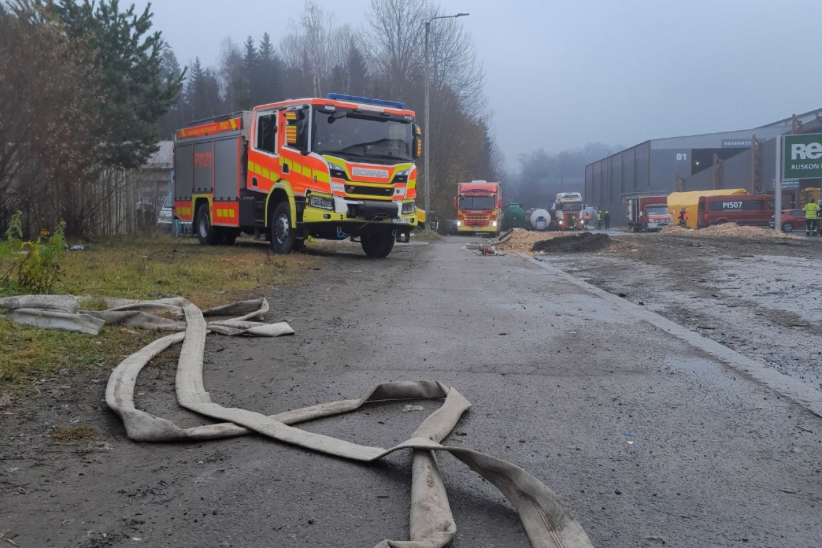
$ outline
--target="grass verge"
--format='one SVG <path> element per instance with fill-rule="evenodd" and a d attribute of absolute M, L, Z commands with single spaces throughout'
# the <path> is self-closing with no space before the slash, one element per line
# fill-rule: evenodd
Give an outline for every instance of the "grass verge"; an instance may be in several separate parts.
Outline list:
<path fill-rule="evenodd" d="M 87 250 L 67 253 L 61 267 L 61 277 L 51 292 L 57 294 L 94 295 L 141 299 L 181 296 L 204 308 L 262 295 L 260 289 L 290 283 L 302 271 L 320 262 L 322 258 L 299 254 L 280 256 L 271 255 L 264 244 L 241 238 L 235 246 L 199 246 L 195 240 L 158 236 L 147 238 L 113 238 L 85 245 Z M 74 371 L 108 371 L 125 357 L 157 337 L 155 332 L 106 325 L 97 337 L 59 331 L 52 331 L 17 325 L 0 317 L 0 389 L 29 384 L 42 378 L 69 374 Z M 0 288 L 0 296 L 14 295 L 18 292 L 12 287 Z"/>
<path fill-rule="evenodd" d="M 50 433 L 49 437 L 56 441 L 63 443 L 75 443 L 96 440 L 99 436 L 99 431 L 94 427 L 86 425 L 78 425 L 74 426 L 59 427 Z"/>
<path fill-rule="evenodd" d="M 423 230 L 417 234 L 412 237 L 412 241 L 423 241 L 432 242 L 441 240 L 442 238 L 440 234 L 436 232 L 427 232 Z"/>

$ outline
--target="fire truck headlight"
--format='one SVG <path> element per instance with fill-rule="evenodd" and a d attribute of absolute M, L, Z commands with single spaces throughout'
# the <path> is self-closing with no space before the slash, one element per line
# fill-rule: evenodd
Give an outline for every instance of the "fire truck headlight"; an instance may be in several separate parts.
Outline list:
<path fill-rule="evenodd" d="M 462 226 L 462 221 L 458 220 L 457 220 L 456 224 L 458 225 L 456 226 Z"/>
<path fill-rule="evenodd" d="M 410 173 L 410 168 L 408 169 L 404 169 L 397 172 L 391 182 L 398 183 L 408 182 L 408 177 Z"/>
<path fill-rule="evenodd" d="M 311 195 L 309 202 L 311 207 L 330 210 L 334 210 L 334 203 L 332 199 L 327 197 L 317 196 Z"/>
<path fill-rule="evenodd" d="M 559 220 L 559 224 L 562 225 L 563 224 L 563 220 Z"/>
<path fill-rule="evenodd" d="M 490 225 L 491 227 L 495 227 L 497 226 L 497 222 L 495 221 L 491 221 Z"/>
<path fill-rule="evenodd" d="M 411 201 L 409 202 L 404 202 L 402 205 L 402 214 L 412 214 L 414 213 L 416 208 L 415 203 L 416 202 Z"/>

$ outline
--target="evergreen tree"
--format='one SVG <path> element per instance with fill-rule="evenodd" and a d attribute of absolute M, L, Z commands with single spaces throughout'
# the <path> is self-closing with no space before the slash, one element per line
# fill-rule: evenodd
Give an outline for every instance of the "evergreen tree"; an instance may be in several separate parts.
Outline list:
<path fill-rule="evenodd" d="M 364 57 L 356 44 L 352 42 L 349 48 L 347 60 L 347 93 L 360 96 L 368 95 L 369 85 L 369 78 Z"/>
<path fill-rule="evenodd" d="M 281 83 L 283 75 L 283 64 L 276 52 L 268 33 L 265 33 L 260 43 L 258 53 L 258 65 L 256 77 L 252 81 L 252 97 L 255 105 L 265 104 L 283 99 L 283 92 Z"/>
<path fill-rule="evenodd" d="M 328 80 L 327 87 L 330 92 L 349 94 L 349 87 L 347 84 L 348 81 L 346 67 L 342 65 L 338 64 L 333 66 Z"/>
<path fill-rule="evenodd" d="M 160 139 L 169 139 L 173 138 L 174 132 L 184 124 L 184 110 L 185 106 L 183 94 L 180 94 L 176 102 L 171 106 L 167 112 L 160 117 L 159 124 Z M 178 80 L 184 76 L 185 72 L 180 66 L 175 54 L 171 48 L 167 46 L 163 49 L 161 69 L 162 78 Z"/>
<path fill-rule="evenodd" d="M 254 106 L 253 101 L 254 97 L 253 90 L 258 72 L 258 55 L 253 38 L 249 36 L 244 45 L 245 48 L 242 63 L 242 87 L 241 108 L 247 110 Z"/>
<path fill-rule="evenodd" d="M 85 40 L 96 53 L 96 61 L 102 73 L 102 97 L 99 103 L 99 115 L 103 123 L 103 163 L 108 166 L 122 168 L 139 167 L 156 148 L 159 135 L 158 120 L 177 100 L 182 84 L 182 77 L 162 76 L 162 53 L 165 43 L 160 32 L 151 32 L 153 14 L 148 6 L 138 16 L 133 5 L 121 12 L 118 0 L 83 0 L 81 4 L 75 0 L 38 0 L 39 4 L 57 15 L 70 39 Z"/>
<path fill-rule="evenodd" d="M 231 38 L 227 38 L 223 43 L 219 73 L 222 83 L 223 96 L 226 110 L 232 112 L 242 109 L 244 93 L 244 85 L 243 56 L 240 49 L 237 45 Z"/>
<path fill-rule="evenodd" d="M 203 68 L 199 58 L 195 58 L 191 68 L 191 72 L 186 84 L 185 94 L 187 121 L 189 122 L 206 118 L 221 114 L 224 109 L 219 92 L 219 83 L 214 71 L 208 68 Z"/>

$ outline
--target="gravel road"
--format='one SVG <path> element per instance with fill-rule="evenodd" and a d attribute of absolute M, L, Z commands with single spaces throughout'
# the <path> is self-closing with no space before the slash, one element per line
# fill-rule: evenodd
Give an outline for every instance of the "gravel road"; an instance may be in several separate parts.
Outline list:
<path fill-rule="evenodd" d="M 446 444 L 474 448 L 522 466 L 558 493 L 598 547 L 678 546 L 683 547 L 781 547 L 822 545 L 822 419 L 776 393 L 742 377 L 714 359 L 519 255 L 485 256 L 463 249 L 469 239 L 453 237 L 431 245 L 399 245 L 386 261 L 367 260 L 358 248 L 342 244 L 296 285 L 270 289 L 271 320 L 288 320 L 298 335 L 280 339 L 236 339 L 214 336 L 207 341 L 205 384 L 215 402 L 271 413 L 342 398 L 356 398 L 376 382 L 407 379 L 435 379 L 455 387 L 474 404 Z M 0 532 L 22 547 L 172 546 L 177 547 L 371 547 L 384 538 L 407 539 L 411 457 L 399 453 L 374 466 L 355 464 L 251 436 L 197 444 L 140 444 L 129 442 L 119 421 L 102 403 L 105 378 L 50 378 L 40 388 L 42 395 L 5 415 L 0 425 Z M 514 512 L 494 489 L 452 457 L 439 458 L 459 531 L 452 547 L 514 548 L 530 546 Z M 306 429 L 385 448 L 405 439 L 438 403 L 423 402 L 424 411 L 402 412 L 404 404 L 375 405 L 355 414 L 310 423 Z M 166 356 L 140 376 L 137 404 L 186 426 L 203 422 L 177 408 L 173 397 L 173 357 Z M 45 437 L 51 424 L 91 424 L 103 431 L 103 438 L 90 444 L 57 444 Z"/>

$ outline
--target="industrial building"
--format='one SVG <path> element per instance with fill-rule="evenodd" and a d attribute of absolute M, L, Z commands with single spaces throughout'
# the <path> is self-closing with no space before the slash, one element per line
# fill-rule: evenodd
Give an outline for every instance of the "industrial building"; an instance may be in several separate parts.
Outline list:
<path fill-rule="evenodd" d="M 822 133 L 822 108 L 752 129 L 650 140 L 611 155 L 585 166 L 584 201 L 598 208 L 609 211 L 614 225 L 626 224 L 624 199 L 632 196 L 653 195 L 665 195 L 678 191 L 743 188 L 752 193 L 774 193 L 776 137 L 785 134 Z M 798 206 L 800 198 L 799 181 L 783 181 L 783 209 Z M 820 180 L 804 180 L 801 187 L 820 187 Z"/>

